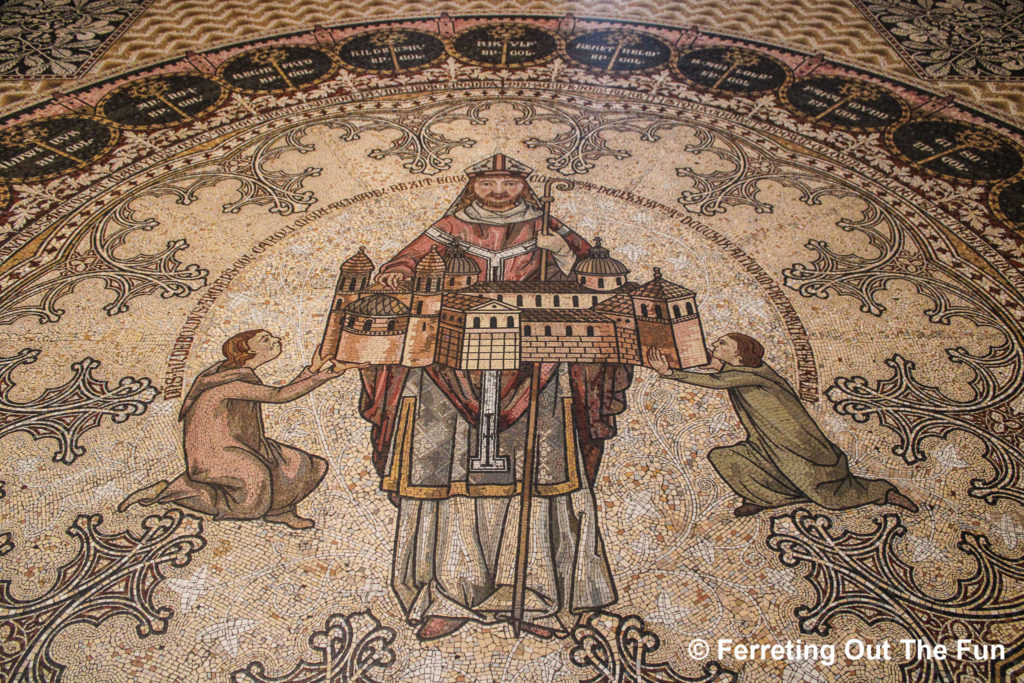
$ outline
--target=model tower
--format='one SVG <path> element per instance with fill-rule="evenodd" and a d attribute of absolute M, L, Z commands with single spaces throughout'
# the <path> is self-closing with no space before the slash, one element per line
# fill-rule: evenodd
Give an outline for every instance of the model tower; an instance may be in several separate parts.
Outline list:
<path fill-rule="evenodd" d="M 637 324 L 641 361 L 646 360 L 648 350 L 653 347 L 661 350 L 669 360 L 670 368 L 679 369 L 701 365 L 707 363 L 703 334 L 693 291 L 664 279 L 660 268 L 653 268 L 654 278 L 644 285 L 630 292 Z"/>
<path fill-rule="evenodd" d="M 375 266 L 365 252 L 365 248 L 361 246 L 356 253 L 341 265 L 340 272 L 321 346 L 321 353 L 324 358 L 336 357 L 344 320 L 344 308 L 359 299 L 361 292 L 368 287 Z"/>
<path fill-rule="evenodd" d="M 446 272 L 446 264 L 435 245 L 430 251 L 420 259 L 415 269 L 408 327 L 401 364 L 408 367 L 419 367 L 431 364 L 433 359 Z"/>

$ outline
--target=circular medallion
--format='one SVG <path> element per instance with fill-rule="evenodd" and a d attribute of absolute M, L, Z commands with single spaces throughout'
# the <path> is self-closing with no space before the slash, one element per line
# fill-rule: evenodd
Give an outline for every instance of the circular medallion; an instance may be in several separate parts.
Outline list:
<path fill-rule="evenodd" d="M 335 63 L 331 56 L 322 50 L 306 46 L 280 45 L 252 50 L 233 57 L 220 66 L 218 73 L 226 84 L 239 90 L 256 93 L 276 93 L 310 86 L 326 78 L 334 71 Z"/>
<path fill-rule="evenodd" d="M 97 110 L 106 118 L 126 128 L 143 129 L 173 125 L 198 117 L 216 107 L 223 95 L 223 89 L 216 81 L 196 74 L 183 73 L 155 76 L 128 83 L 108 93 L 97 106 Z"/>
<path fill-rule="evenodd" d="M 676 63 L 676 67 L 683 78 L 699 86 L 718 91 L 743 94 L 750 94 L 776 89 L 784 84 L 788 76 L 788 70 L 781 62 L 763 53 L 751 49 L 735 47 L 712 47 L 690 51 L 680 56 Z"/>
<path fill-rule="evenodd" d="M 82 116 L 59 116 L 22 123 L 0 131 L 0 177 L 15 181 L 24 181 L 51 178 L 86 165 L 104 154 L 117 140 L 117 132 L 96 118 Z"/>
<path fill-rule="evenodd" d="M 521 67 L 539 63 L 553 56 L 560 45 L 556 35 L 540 27 L 509 23 L 501 23 L 474 27 L 460 33 L 452 40 L 453 50 L 456 56 L 463 60 L 480 66 L 495 67 Z"/>
<path fill-rule="evenodd" d="M 378 73 L 396 73 L 425 67 L 440 58 L 445 52 L 443 40 L 427 32 L 405 29 L 386 29 L 373 31 L 355 36 L 342 45 L 338 52 L 339 58 L 348 66 L 360 70 Z"/>
<path fill-rule="evenodd" d="M 671 55 L 671 49 L 662 41 L 648 34 L 628 29 L 612 29 L 585 33 L 569 40 L 566 46 L 566 52 L 571 59 L 590 68 L 614 72 L 635 72 L 656 68 L 667 62 Z"/>
<path fill-rule="evenodd" d="M 836 76 L 821 76 L 800 79 L 789 85 L 783 94 L 784 101 L 793 109 L 803 115 L 829 125 L 850 129 L 865 129 L 882 128 L 899 122 L 907 116 L 907 106 L 902 100 L 886 88 L 862 81 Z"/>
<path fill-rule="evenodd" d="M 993 187 L 990 196 L 990 204 L 993 211 L 1000 219 L 1004 221 L 1015 231 L 1024 232 L 1024 178 L 1017 177 L 1007 180 Z"/>
<path fill-rule="evenodd" d="M 890 133 L 890 142 L 900 154 L 914 165 L 946 177 L 975 182 L 988 182 L 1001 180 L 1013 176 L 1021 170 L 1024 161 L 1012 142 L 1005 136 L 988 128 L 960 121 L 940 119 L 912 121 L 899 126 Z"/>

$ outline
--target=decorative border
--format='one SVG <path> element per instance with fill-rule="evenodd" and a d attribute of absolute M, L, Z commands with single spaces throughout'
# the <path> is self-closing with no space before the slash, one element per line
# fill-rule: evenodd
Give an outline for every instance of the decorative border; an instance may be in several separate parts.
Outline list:
<path fill-rule="evenodd" d="M 789 99 L 789 92 L 792 87 L 815 77 L 809 73 L 808 75 L 788 81 L 780 88 L 778 93 L 781 104 L 796 116 L 815 125 L 826 126 L 848 131 L 852 133 L 866 133 L 882 131 L 900 126 L 911 119 L 911 109 L 906 99 L 889 87 L 868 81 L 871 86 L 882 89 L 896 99 L 900 107 L 900 117 L 892 123 L 869 128 L 865 127 L 826 122 L 815 118 L 798 109 Z M 833 76 L 854 83 L 858 80 L 845 76 L 835 75 Z"/>
<path fill-rule="evenodd" d="M 200 72 L 177 71 L 152 75 L 136 80 L 128 81 L 106 92 L 95 105 L 96 117 L 122 129 L 136 131 L 149 131 L 174 128 L 204 118 L 222 106 L 230 93 L 237 91 L 227 84 L 217 75 Z M 179 75 L 206 79 L 217 84 L 220 89 L 220 93 L 216 101 L 197 114 L 189 115 L 177 122 L 164 124 L 158 123 L 147 125 L 130 125 L 107 118 L 103 113 L 107 102 L 126 88 L 140 83 L 153 82 Z"/>

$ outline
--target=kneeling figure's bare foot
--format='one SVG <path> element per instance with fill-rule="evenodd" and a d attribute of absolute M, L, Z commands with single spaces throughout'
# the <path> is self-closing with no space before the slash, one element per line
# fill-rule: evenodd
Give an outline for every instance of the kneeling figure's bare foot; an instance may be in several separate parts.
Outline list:
<path fill-rule="evenodd" d="M 902 508 L 914 513 L 918 512 L 919 508 L 914 502 L 895 489 L 891 489 L 886 493 L 885 503 Z"/>
<path fill-rule="evenodd" d="M 294 529 L 307 529 L 315 527 L 315 522 L 311 519 L 301 517 L 292 511 L 278 513 L 271 515 L 269 514 L 264 517 L 264 520 L 273 523 L 277 523 L 284 524 Z"/>

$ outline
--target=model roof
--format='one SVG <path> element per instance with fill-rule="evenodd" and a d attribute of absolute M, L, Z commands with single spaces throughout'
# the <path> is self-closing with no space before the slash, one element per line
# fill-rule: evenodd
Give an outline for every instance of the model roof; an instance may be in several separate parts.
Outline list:
<path fill-rule="evenodd" d="M 419 260 L 416 266 L 416 274 L 435 273 L 440 274 L 445 272 L 446 266 L 444 260 L 435 245 L 431 247 L 430 251 Z"/>
<path fill-rule="evenodd" d="M 628 295 L 618 294 L 593 306 L 591 310 L 607 313 L 632 316 L 634 313 L 634 308 L 631 300 Z"/>
<path fill-rule="evenodd" d="M 409 315 L 409 308 L 399 300 L 384 294 L 376 293 L 357 300 L 345 307 L 345 312 L 357 315 L 376 317 L 389 317 L 405 315 Z"/>
<path fill-rule="evenodd" d="M 521 319 L 524 324 L 528 322 L 613 322 L 610 318 L 590 309 L 522 309 L 521 314 Z"/>
<path fill-rule="evenodd" d="M 598 293 L 573 281 L 535 281 L 499 281 L 479 282 L 458 290 L 464 293 L 524 293 L 593 294 Z"/>
<path fill-rule="evenodd" d="M 486 306 L 490 308 L 511 311 L 519 311 L 516 307 L 509 304 L 482 297 L 470 296 L 459 293 L 446 293 L 443 298 L 442 303 L 442 307 L 460 310 L 474 310 Z"/>
<path fill-rule="evenodd" d="M 633 297 L 638 297 L 664 300 L 691 297 L 696 296 L 693 291 L 674 283 L 664 279 L 662 276 L 660 268 L 653 268 L 654 278 L 647 283 L 638 287 L 630 293 Z"/>
<path fill-rule="evenodd" d="M 375 267 L 371 259 L 366 255 L 364 246 L 360 246 L 357 252 L 352 256 L 342 263 L 341 270 L 344 272 L 372 272 Z"/>

